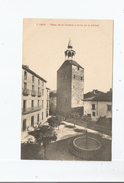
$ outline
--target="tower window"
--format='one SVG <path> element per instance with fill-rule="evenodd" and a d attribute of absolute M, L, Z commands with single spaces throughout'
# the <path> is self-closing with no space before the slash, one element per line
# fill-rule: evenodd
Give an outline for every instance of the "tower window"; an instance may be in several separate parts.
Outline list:
<path fill-rule="evenodd" d="M 75 80 L 75 75 L 73 76 L 74 78 Z"/>
<path fill-rule="evenodd" d="M 92 109 L 95 110 L 95 104 L 92 104 Z"/>
<path fill-rule="evenodd" d="M 93 111 L 92 116 L 95 116 L 95 112 L 94 113 Z"/>

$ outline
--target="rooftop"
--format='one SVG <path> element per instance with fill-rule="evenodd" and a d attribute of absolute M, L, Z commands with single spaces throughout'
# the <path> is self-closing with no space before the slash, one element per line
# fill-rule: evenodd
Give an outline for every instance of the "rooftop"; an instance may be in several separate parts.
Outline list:
<path fill-rule="evenodd" d="M 50 97 L 57 97 L 57 91 L 55 89 L 54 91 L 50 91 Z"/>
<path fill-rule="evenodd" d="M 58 71 L 63 69 L 71 65 L 77 66 L 78 67 L 84 69 L 84 68 L 79 65 L 76 61 L 72 60 L 66 60 L 61 66 L 58 70 Z"/>
<path fill-rule="evenodd" d="M 102 93 L 98 95 L 87 98 L 84 98 L 84 101 L 108 101 L 112 102 L 112 91 L 110 91 L 106 93 Z"/>
<path fill-rule="evenodd" d="M 87 92 L 89 93 L 84 94 L 84 99 L 89 98 L 96 96 L 98 96 L 100 94 L 104 93 L 104 92 L 97 90 L 99 89 L 95 89 L 91 92 Z"/>
<path fill-rule="evenodd" d="M 22 63 L 22 68 L 28 72 L 41 80 L 45 82 L 48 82 L 40 76 L 30 69 L 29 68 L 27 65 L 23 65 Z"/>

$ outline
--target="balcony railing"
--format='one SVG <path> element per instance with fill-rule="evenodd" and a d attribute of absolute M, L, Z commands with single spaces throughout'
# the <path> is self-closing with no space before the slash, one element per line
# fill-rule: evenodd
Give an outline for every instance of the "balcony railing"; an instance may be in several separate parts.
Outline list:
<path fill-rule="evenodd" d="M 37 96 L 40 97 L 41 97 L 41 92 L 37 92 Z"/>
<path fill-rule="evenodd" d="M 28 89 L 22 89 L 22 91 L 23 95 L 28 96 L 30 94 L 30 90 Z"/>
<path fill-rule="evenodd" d="M 22 112 L 23 115 L 35 112 L 36 111 L 42 110 L 40 109 L 43 107 L 39 106 L 35 106 L 37 107 L 32 107 L 26 108 L 24 109 L 23 107 Z"/>
<path fill-rule="evenodd" d="M 36 96 L 36 91 L 34 90 L 32 90 L 31 93 L 32 96 Z"/>

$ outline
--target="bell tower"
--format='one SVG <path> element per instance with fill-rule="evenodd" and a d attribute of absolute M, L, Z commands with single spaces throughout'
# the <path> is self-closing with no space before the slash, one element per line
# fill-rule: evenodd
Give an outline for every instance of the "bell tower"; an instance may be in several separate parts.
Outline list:
<path fill-rule="evenodd" d="M 75 59 L 75 55 L 76 53 L 73 49 L 73 47 L 71 43 L 71 41 L 70 39 L 67 48 L 68 49 L 64 52 L 65 56 L 65 60 L 64 62 L 58 70 L 57 73 L 57 113 L 61 115 L 68 116 L 73 112 L 79 112 L 80 115 L 84 114 L 83 113 L 83 96 L 84 78 L 84 68 L 79 65 L 74 59 Z"/>
<path fill-rule="evenodd" d="M 72 60 L 73 60 L 76 53 L 74 50 L 71 49 L 73 48 L 71 43 L 71 39 L 70 38 L 68 45 L 68 49 L 64 52 L 65 54 L 65 60 L 69 60 L 67 59 Z"/>

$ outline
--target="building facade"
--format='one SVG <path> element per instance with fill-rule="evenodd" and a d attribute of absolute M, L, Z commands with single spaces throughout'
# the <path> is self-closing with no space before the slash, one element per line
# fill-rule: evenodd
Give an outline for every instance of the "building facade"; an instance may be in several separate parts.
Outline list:
<path fill-rule="evenodd" d="M 48 118 L 49 114 L 49 93 L 50 89 L 48 88 L 46 88 L 46 93 L 45 91 L 46 97 L 46 118 Z"/>
<path fill-rule="evenodd" d="M 101 115 L 101 117 L 106 116 L 108 118 L 112 119 L 112 92 L 111 90 L 106 93 L 102 93 L 96 96 L 97 95 L 87 98 L 86 98 L 82 101 L 84 101 L 84 114 L 87 115 L 91 116 L 91 117 L 93 121 L 97 121 L 97 120 Z"/>
<path fill-rule="evenodd" d="M 31 70 L 30 70 L 28 66 L 22 65 L 22 106 L 21 104 L 22 112 L 21 127 L 21 131 L 24 132 L 28 130 L 31 126 L 32 128 L 37 124 L 41 124 L 45 122 L 46 121 L 49 114 L 48 112 L 46 118 L 46 109 L 49 108 L 49 101 L 47 104 L 49 93 L 47 96 L 46 92 L 47 92 L 46 86 L 46 82 L 48 82 L 41 77 Z"/>
<path fill-rule="evenodd" d="M 70 41 L 69 40 L 68 48 L 65 52 L 65 61 L 58 70 L 57 73 L 57 113 L 61 115 L 67 116 L 71 114 L 73 112 L 79 112 L 81 116 L 83 113 L 83 100 L 82 102 L 84 91 L 84 68 L 79 65 L 75 60 L 74 62 L 74 57 L 76 52 L 71 48 L 73 48 Z"/>
<path fill-rule="evenodd" d="M 49 107 L 50 107 L 49 111 L 50 115 L 56 115 L 57 110 L 56 112 L 57 108 L 57 92 L 55 89 L 54 91 L 50 91 L 49 100 L 50 100 Z"/>

